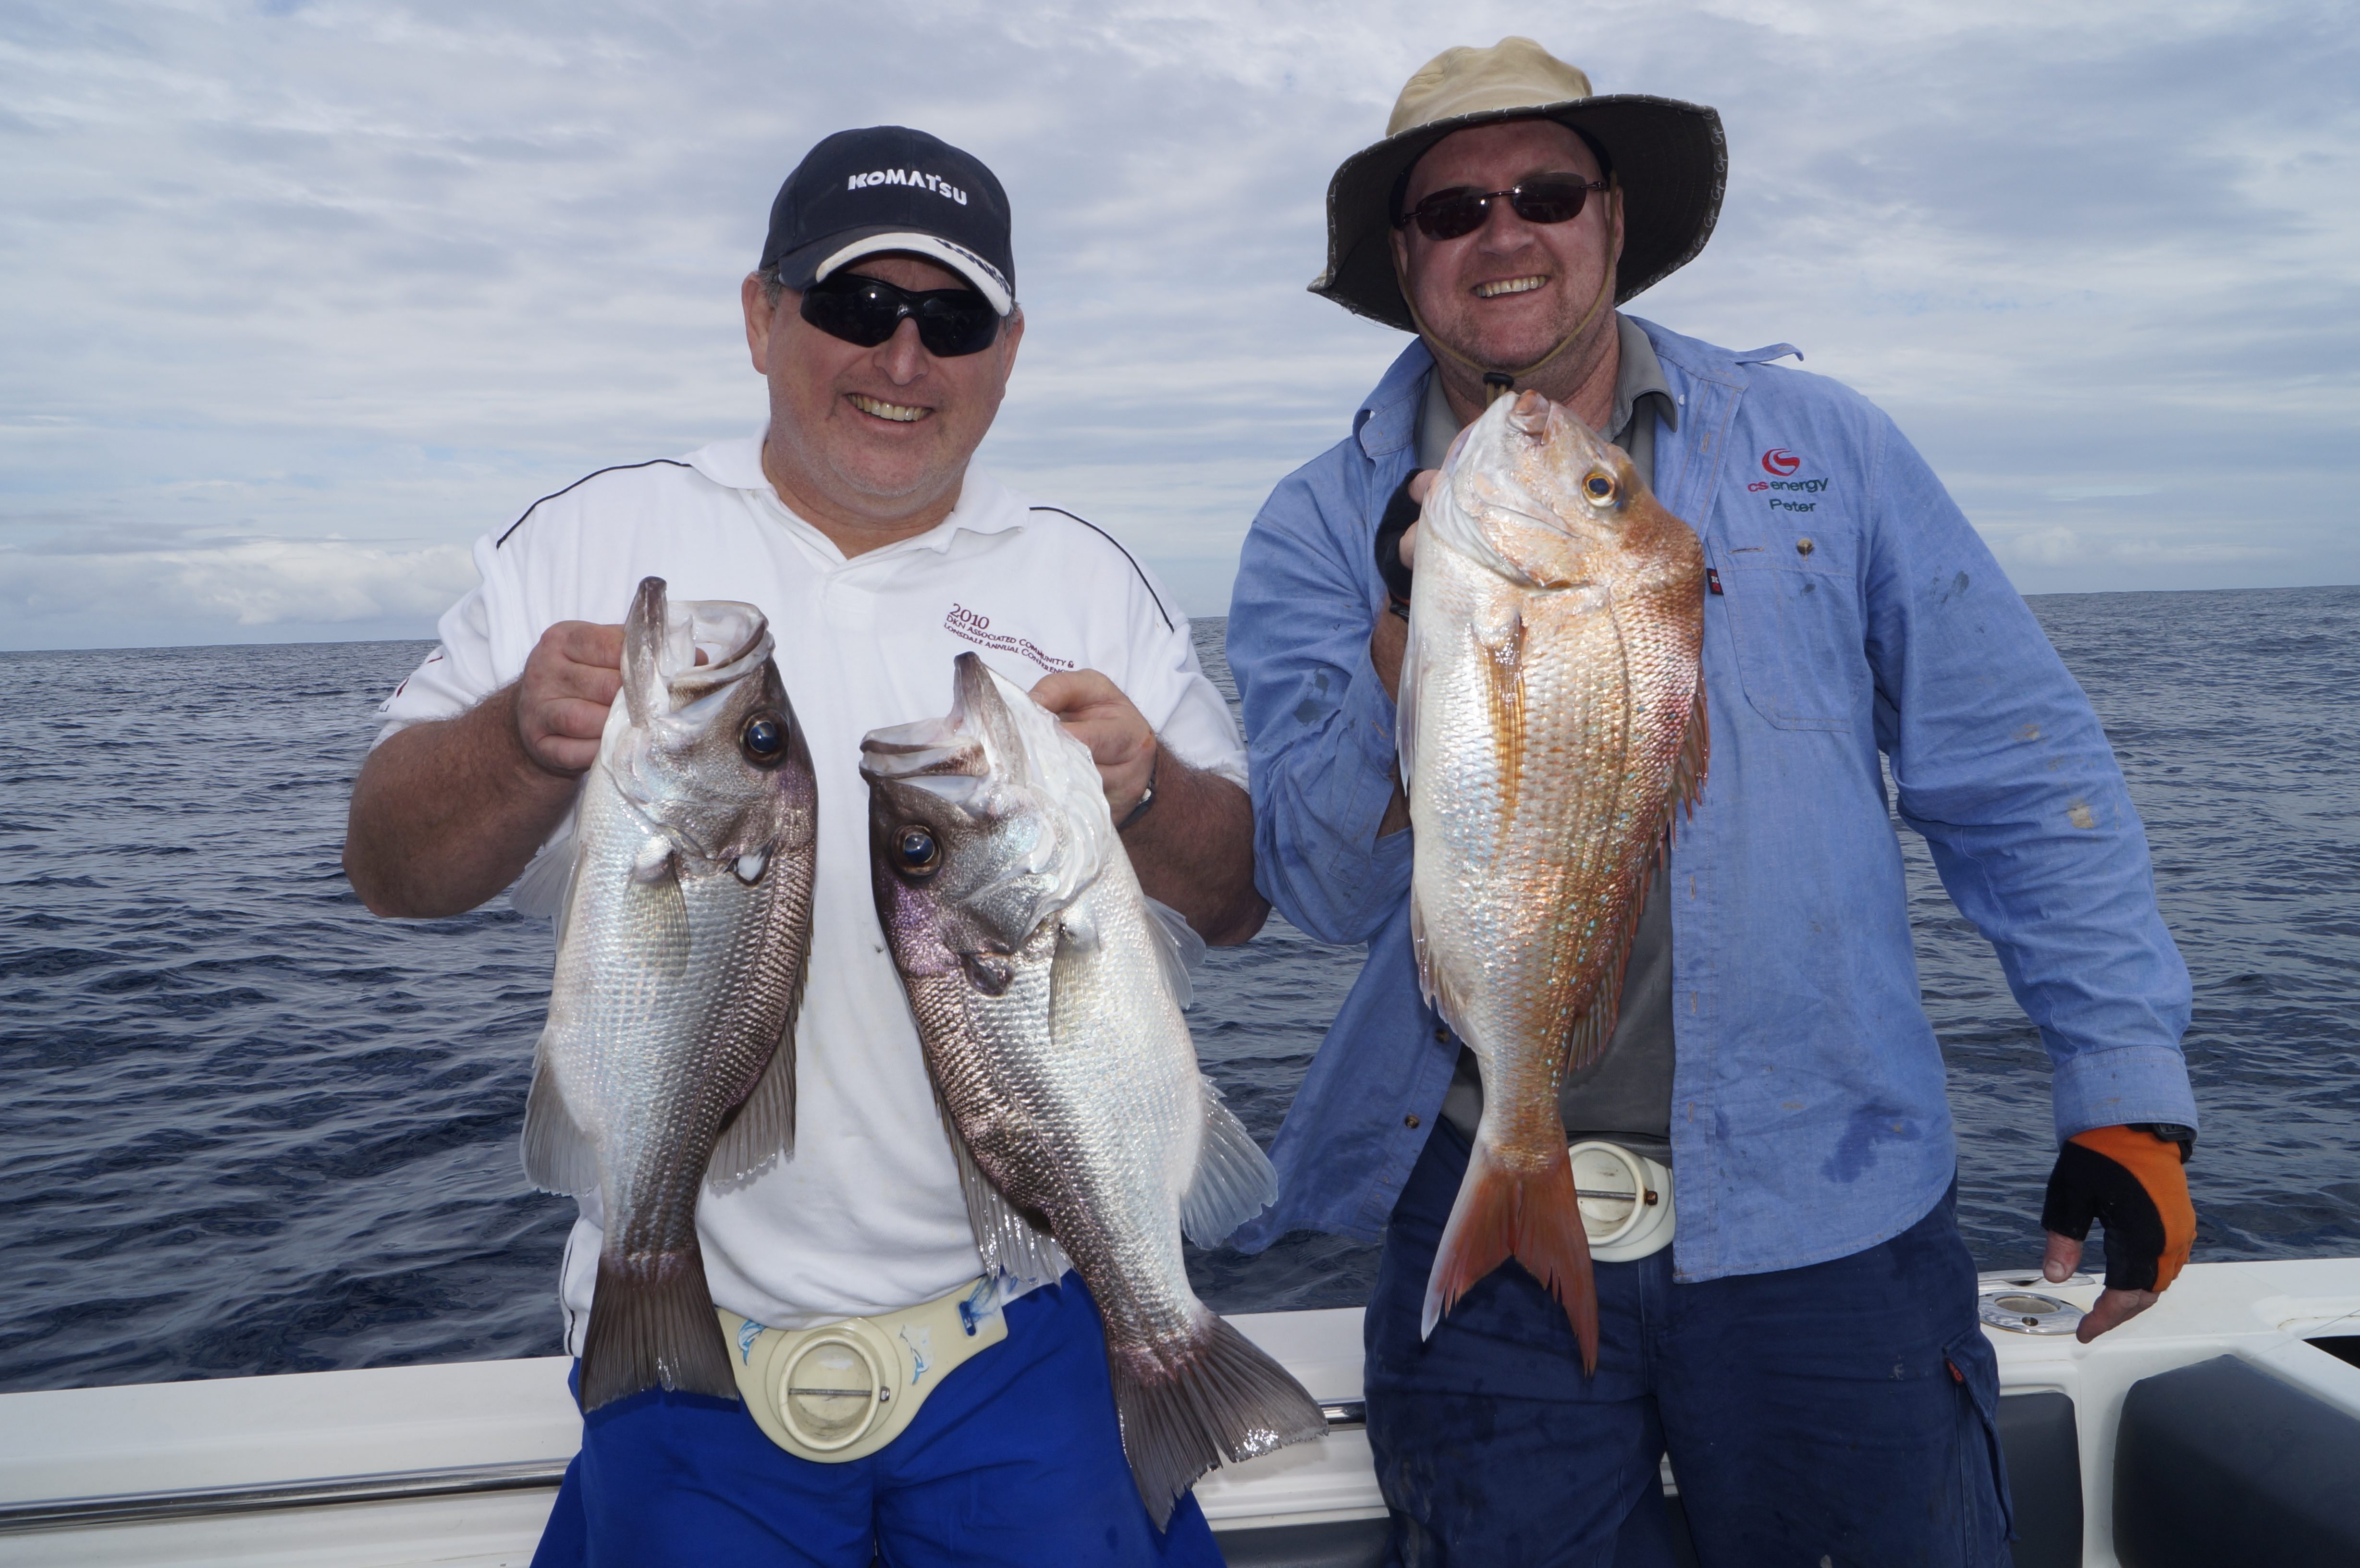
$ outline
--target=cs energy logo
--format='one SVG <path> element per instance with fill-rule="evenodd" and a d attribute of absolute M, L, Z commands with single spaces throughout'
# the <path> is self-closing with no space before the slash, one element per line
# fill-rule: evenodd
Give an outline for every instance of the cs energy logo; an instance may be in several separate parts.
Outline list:
<path fill-rule="evenodd" d="M 1750 482 L 1746 486 L 1749 493 L 1786 492 L 1816 495 L 1828 488 L 1830 482 L 1826 476 L 1805 478 L 1794 477 L 1803 465 L 1802 459 L 1785 447 L 1765 450 L 1760 460 L 1762 469 L 1770 478 Z M 1767 496 L 1769 509 L 1808 513 L 1816 510 L 1817 501 L 1802 501 L 1775 495 Z"/>

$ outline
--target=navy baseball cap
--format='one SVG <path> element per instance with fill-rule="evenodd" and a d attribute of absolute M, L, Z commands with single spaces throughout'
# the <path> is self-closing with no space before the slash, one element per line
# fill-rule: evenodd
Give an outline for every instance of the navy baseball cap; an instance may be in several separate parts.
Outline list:
<path fill-rule="evenodd" d="M 1015 309 L 1009 204 L 1001 184 L 981 161 L 924 132 L 897 125 L 836 132 L 815 146 L 785 181 L 773 203 L 760 268 L 777 266 L 784 286 L 801 291 L 856 260 L 884 252 L 909 252 L 934 259 L 967 278 L 1003 317 Z"/>

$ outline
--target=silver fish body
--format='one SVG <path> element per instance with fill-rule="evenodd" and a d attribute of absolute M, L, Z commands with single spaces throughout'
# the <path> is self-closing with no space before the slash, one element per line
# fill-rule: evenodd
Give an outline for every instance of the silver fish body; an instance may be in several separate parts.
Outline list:
<path fill-rule="evenodd" d="M 1426 1332 L 1474 1282 L 1512 1256 L 1557 1295 L 1590 1366 L 1598 1334 L 1592 1275 L 1557 1106 L 1563 1076 L 1606 1048 L 1645 887 L 1666 844 L 1675 805 L 1702 789 L 1707 750 L 1700 670 L 1705 561 L 1696 533 L 1655 501 L 1626 456 L 1538 393 L 1496 402 L 1459 440 L 1422 512 L 1397 729 L 1414 838 L 1411 927 L 1424 991 L 1479 1062 L 1485 1102 L 1467 1174 L 1437 1250 L 1423 1314 Z"/>
<path fill-rule="evenodd" d="M 873 732 L 864 742 L 863 771 L 871 785 L 872 877 L 879 909 L 962 1160 L 971 1217 L 988 1266 L 1015 1276 L 1054 1279 L 1070 1258 L 1099 1305 L 1127 1454 L 1142 1497 L 1160 1528 L 1194 1480 L 1220 1458 L 1243 1459 L 1326 1431 L 1319 1408 L 1290 1376 L 1195 1297 L 1185 1276 L 1181 1236 L 1211 1246 L 1265 1206 L 1276 1193 L 1270 1163 L 1201 1073 L 1181 1008 L 1186 975 L 1177 940 L 1146 899 L 1119 841 L 1089 753 L 1023 691 L 963 654 L 949 718 Z"/>
<path fill-rule="evenodd" d="M 601 1194 L 606 1228 L 580 1372 L 585 1410 L 657 1385 L 734 1399 L 737 1389 L 705 1276 L 695 1219 L 702 1187 L 746 1181 L 791 1150 L 793 1116 L 793 1024 L 808 944 L 816 850 L 816 786 L 807 748 L 770 655 L 773 642 L 759 610 L 726 602 L 668 604 L 661 579 L 642 583 L 625 623 L 624 681 L 579 800 L 573 871 L 559 916 L 557 961 L 522 1140 L 527 1175 L 545 1191 Z"/>

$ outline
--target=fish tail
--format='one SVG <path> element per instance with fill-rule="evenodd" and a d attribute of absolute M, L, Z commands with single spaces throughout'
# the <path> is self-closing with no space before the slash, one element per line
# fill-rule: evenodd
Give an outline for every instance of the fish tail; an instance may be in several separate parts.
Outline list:
<path fill-rule="evenodd" d="M 600 1257 L 580 1368 L 580 1402 L 585 1413 L 611 1401 L 656 1387 L 735 1399 L 738 1393 L 700 1256 L 693 1247 L 684 1252 Z"/>
<path fill-rule="evenodd" d="M 1207 1312 L 1205 1328 L 1174 1358 L 1128 1356 L 1109 1345 L 1109 1361 L 1126 1455 L 1141 1497 L 1159 1530 L 1165 1529 L 1177 1502 L 1200 1475 L 1224 1458 L 1240 1463 L 1287 1444 L 1324 1435 L 1328 1427 L 1320 1406 L 1283 1367 L 1223 1319 Z"/>
<path fill-rule="evenodd" d="M 1562 1154 L 1537 1171 L 1512 1171 L 1479 1137 L 1432 1266 L 1423 1314 L 1421 1335 L 1429 1338 L 1437 1323 L 1473 1285 L 1513 1257 L 1559 1301 L 1580 1345 L 1586 1373 L 1595 1371 L 1599 1332 L 1593 1270 L 1568 1161 Z"/>

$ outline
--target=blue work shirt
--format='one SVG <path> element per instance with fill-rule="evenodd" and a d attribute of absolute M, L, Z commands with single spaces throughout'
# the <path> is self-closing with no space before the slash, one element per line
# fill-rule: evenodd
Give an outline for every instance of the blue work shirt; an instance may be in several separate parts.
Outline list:
<path fill-rule="evenodd" d="M 1836 381 L 1767 362 L 1790 349 L 1736 354 L 1644 322 L 1682 417 L 1656 432 L 1659 498 L 1699 529 L 1710 570 L 1702 656 L 1710 737 L 1710 779 L 1693 815 L 1678 819 L 1672 854 L 1675 1073 L 1671 1120 L 1678 1279 L 1695 1280 L 1794 1268 L 1855 1254 L 1903 1233 L 1940 1200 L 1957 1165 L 1943 1062 L 1920 1000 L 1898 845 L 1879 757 L 1890 767 L 1900 818 L 1925 836 L 1950 898 L 1989 940 L 2050 1054 L 2056 1136 L 2125 1122 L 2197 1123 L 2179 1040 L 2190 1018 L 2190 979 L 2156 907 L 2147 840 L 2099 722 L 2023 601 L 1923 460 L 1883 412 Z M 1386 602 L 1371 544 L 1385 502 L 1410 471 L 1430 355 L 1414 342 L 1356 413 L 1349 437 L 1280 483 L 1249 531 L 1234 593 L 1228 643 L 1249 735 L 1259 888 L 1291 922 L 1323 942 L 1367 944 L 1367 964 L 1309 1071 L 1273 1149 L 1281 1198 L 1236 1239 L 1252 1250 L 1297 1227 L 1376 1241 L 1437 1118 L 1459 1048 L 1418 992 L 1407 927 L 1412 833 L 1377 833 L 1395 783 L 1395 707 L 1372 669 L 1368 641 Z"/>

